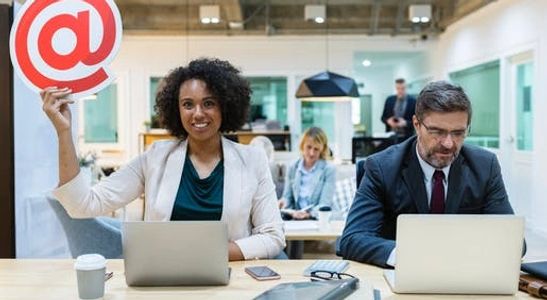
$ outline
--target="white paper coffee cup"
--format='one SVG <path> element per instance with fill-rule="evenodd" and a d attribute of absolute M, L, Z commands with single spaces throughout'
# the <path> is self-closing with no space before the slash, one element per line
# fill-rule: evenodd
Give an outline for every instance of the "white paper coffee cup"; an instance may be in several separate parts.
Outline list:
<path fill-rule="evenodd" d="M 318 221 L 320 230 L 328 230 L 330 227 L 330 220 L 332 213 L 331 211 L 318 211 Z"/>
<path fill-rule="evenodd" d="M 77 257 L 74 267 L 77 274 L 77 278 L 79 298 L 88 300 L 93 299 L 102 299 L 104 295 L 106 260 L 101 254 L 85 254 Z"/>

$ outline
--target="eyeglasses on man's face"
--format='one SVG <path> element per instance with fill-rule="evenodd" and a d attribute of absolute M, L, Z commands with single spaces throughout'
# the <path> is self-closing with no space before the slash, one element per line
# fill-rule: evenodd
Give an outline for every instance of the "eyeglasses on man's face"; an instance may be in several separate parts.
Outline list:
<path fill-rule="evenodd" d="M 443 140 L 447 138 L 449 134 L 453 140 L 461 141 L 462 140 L 466 137 L 469 131 L 469 126 L 464 129 L 460 130 L 447 131 L 447 130 L 436 128 L 432 126 L 427 126 L 424 122 L 419 120 L 418 122 L 426 129 L 427 133 L 435 139 L 438 140 Z"/>
<path fill-rule="evenodd" d="M 336 280 L 346 279 L 355 278 L 352 274 L 333 272 L 329 271 L 317 270 L 312 272 L 311 273 L 311 280 L 314 281 Z"/>

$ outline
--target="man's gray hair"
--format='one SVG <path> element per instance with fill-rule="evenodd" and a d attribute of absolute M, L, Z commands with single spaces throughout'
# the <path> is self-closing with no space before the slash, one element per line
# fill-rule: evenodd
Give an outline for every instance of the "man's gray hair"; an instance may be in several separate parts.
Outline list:
<path fill-rule="evenodd" d="M 467 112 L 468 116 L 467 124 L 469 125 L 471 121 L 472 111 L 471 104 L 468 97 L 460 86 L 454 85 L 446 81 L 434 81 L 425 86 L 420 93 L 417 99 L 415 112 L 418 120 L 422 121 L 426 114 L 430 112 L 439 112 L 443 113 L 456 112 Z"/>

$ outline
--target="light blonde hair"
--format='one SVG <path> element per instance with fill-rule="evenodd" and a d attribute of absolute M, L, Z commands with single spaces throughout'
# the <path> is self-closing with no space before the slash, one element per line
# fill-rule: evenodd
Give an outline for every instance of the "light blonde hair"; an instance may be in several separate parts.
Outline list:
<path fill-rule="evenodd" d="M 309 127 L 303 134 L 301 138 L 299 147 L 301 152 L 303 152 L 304 145 L 306 138 L 312 138 L 313 142 L 323 146 L 323 148 L 320 154 L 320 158 L 325 160 L 330 158 L 330 151 L 329 151 L 327 135 L 325 133 L 321 128 L 317 127 Z"/>

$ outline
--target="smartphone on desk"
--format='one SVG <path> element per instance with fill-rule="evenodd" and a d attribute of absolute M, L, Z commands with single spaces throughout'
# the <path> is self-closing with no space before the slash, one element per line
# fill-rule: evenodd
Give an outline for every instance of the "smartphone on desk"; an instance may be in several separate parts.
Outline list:
<path fill-rule="evenodd" d="M 247 267 L 245 268 L 245 272 L 249 274 L 249 275 L 257 280 L 267 280 L 280 279 L 280 275 L 276 272 L 266 266 L 256 266 L 252 267 Z"/>

